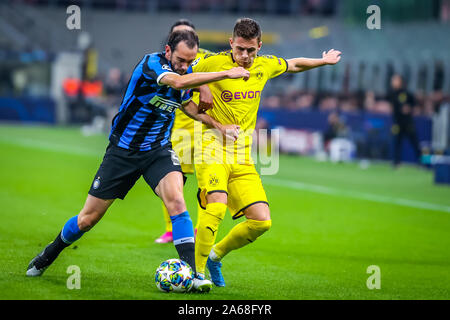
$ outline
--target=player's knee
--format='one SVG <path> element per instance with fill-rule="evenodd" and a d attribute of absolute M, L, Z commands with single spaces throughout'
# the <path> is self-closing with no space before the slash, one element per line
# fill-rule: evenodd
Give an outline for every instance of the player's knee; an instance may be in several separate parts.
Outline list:
<path fill-rule="evenodd" d="M 271 219 L 270 215 L 270 211 L 269 207 L 267 203 L 256 203 L 244 210 L 244 213 L 247 219 L 255 220 L 260 221 L 270 220 Z"/>
<path fill-rule="evenodd" d="M 206 211 L 205 209 L 204 213 L 211 215 L 215 217 L 220 221 L 222 221 L 226 213 L 227 205 L 223 203 L 219 202 L 215 202 L 211 203 L 208 203 L 206 206 Z"/>
<path fill-rule="evenodd" d="M 80 216 L 78 219 L 78 227 L 80 230 L 85 232 L 90 230 L 95 224 L 93 220 L 90 217 L 86 216 Z"/>
<path fill-rule="evenodd" d="M 223 192 L 216 192 L 218 191 L 207 194 L 206 193 L 206 197 L 207 203 L 221 203 L 226 204 L 228 200 L 228 196 L 227 193 Z"/>
<path fill-rule="evenodd" d="M 182 195 L 177 195 L 166 201 L 165 205 L 170 215 L 173 215 L 181 213 L 185 211 L 186 211 L 186 205 L 184 199 Z"/>
<path fill-rule="evenodd" d="M 88 231 L 94 227 L 104 214 L 103 212 L 92 211 L 90 212 L 83 212 L 79 214 L 78 221 L 78 226 L 80 230 L 85 232 Z"/>
<path fill-rule="evenodd" d="M 251 231 L 252 236 L 254 240 L 266 232 L 270 229 L 272 225 L 272 221 L 270 220 L 265 220 L 261 221 L 248 219 L 249 228 Z"/>

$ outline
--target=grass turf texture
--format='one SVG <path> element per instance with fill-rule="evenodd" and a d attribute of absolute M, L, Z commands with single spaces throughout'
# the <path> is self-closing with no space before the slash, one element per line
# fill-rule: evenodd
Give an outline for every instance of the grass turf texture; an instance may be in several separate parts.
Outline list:
<path fill-rule="evenodd" d="M 164 230 L 160 201 L 141 178 L 123 201 L 117 200 L 98 225 L 65 251 L 41 278 L 26 278 L 25 273 L 29 261 L 48 243 L 52 241 L 67 220 L 80 211 L 107 144 L 104 135 L 83 137 L 78 129 L 0 125 L 0 202 L 0 299 L 301 299 L 450 299 L 450 187 L 433 185 L 432 172 L 406 166 L 394 171 L 388 164 L 376 164 L 363 171 L 357 164 L 340 164 L 320 163 L 308 158 L 281 156 L 279 173 L 272 177 L 262 177 L 270 203 L 273 224 L 272 229 L 251 245 L 232 253 L 224 259 L 223 271 L 227 284 L 226 288 L 214 288 L 210 294 L 167 294 L 158 291 L 154 283 L 154 271 L 161 261 L 178 256 L 172 244 L 161 245 L 153 242 Z M 390 199 L 398 198 L 440 205 L 442 209 L 429 210 L 411 205 L 399 205 L 385 201 L 374 201 L 359 197 L 362 192 Z M 185 187 L 185 196 L 192 218 L 196 222 L 196 180 L 191 175 Z M 68 290 L 65 284 L 69 275 L 65 272 L 71 264 L 81 268 L 81 290 Z M 377 264 L 381 270 L 381 290 L 368 290 L 366 268 Z M 218 239 L 222 238 L 236 222 L 227 215 L 219 230 Z M 324 193 L 313 186 L 323 186 L 337 190 L 337 194 Z M 303 183 L 302 188 L 296 188 L 295 182 Z"/>

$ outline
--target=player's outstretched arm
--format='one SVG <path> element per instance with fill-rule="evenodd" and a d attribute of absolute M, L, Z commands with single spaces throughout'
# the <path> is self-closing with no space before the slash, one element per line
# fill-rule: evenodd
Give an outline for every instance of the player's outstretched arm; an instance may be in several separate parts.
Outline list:
<path fill-rule="evenodd" d="M 240 126 L 232 124 L 227 124 L 229 125 L 222 124 L 213 118 L 209 115 L 200 111 L 198 105 L 191 101 L 190 102 L 182 106 L 181 109 L 188 116 L 193 119 L 204 123 L 211 127 L 216 129 L 220 131 L 224 136 L 235 141 L 237 140 L 239 133 Z"/>
<path fill-rule="evenodd" d="M 332 49 L 327 52 L 324 51 L 322 54 L 322 58 L 318 59 L 306 58 L 295 58 L 287 60 L 288 68 L 287 72 L 296 73 L 306 71 L 318 67 L 326 65 L 333 65 L 339 62 L 341 58 L 341 52 L 337 50 Z"/>
<path fill-rule="evenodd" d="M 169 73 L 164 76 L 160 81 L 160 83 L 167 85 L 175 89 L 181 90 L 186 89 L 194 88 L 209 83 L 226 79 L 235 79 L 244 78 L 244 81 L 248 79 L 250 75 L 249 71 L 241 67 L 236 67 L 231 69 L 218 72 L 204 72 L 192 73 L 181 75 L 174 73 Z"/>

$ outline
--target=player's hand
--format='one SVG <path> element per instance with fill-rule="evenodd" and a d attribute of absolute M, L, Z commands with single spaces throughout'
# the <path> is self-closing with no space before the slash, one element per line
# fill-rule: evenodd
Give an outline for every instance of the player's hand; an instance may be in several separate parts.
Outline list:
<path fill-rule="evenodd" d="M 341 58 L 341 52 L 337 50 L 332 49 L 327 52 L 325 50 L 322 54 L 322 58 L 326 65 L 327 64 L 333 65 L 339 62 Z"/>
<path fill-rule="evenodd" d="M 244 68 L 242 67 L 235 67 L 229 70 L 228 71 L 228 77 L 231 79 L 235 79 L 244 78 L 242 79 L 246 81 L 248 80 L 250 76 L 250 72 Z"/>
<path fill-rule="evenodd" d="M 222 125 L 220 129 L 220 130 L 224 136 L 228 139 L 234 140 L 233 141 L 233 142 L 237 140 L 239 135 L 240 126 L 238 125 L 231 124 L 229 125 Z"/>

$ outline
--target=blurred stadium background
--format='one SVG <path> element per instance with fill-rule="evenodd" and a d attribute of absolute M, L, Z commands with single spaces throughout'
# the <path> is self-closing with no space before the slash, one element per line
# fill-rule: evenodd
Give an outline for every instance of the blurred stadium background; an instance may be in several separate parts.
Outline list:
<path fill-rule="evenodd" d="M 111 120 L 117 110 L 133 67 L 145 53 L 161 50 L 172 22 L 186 17 L 196 25 L 202 48 L 217 51 L 228 48 L 228 40 L 237 17 L 248 16 L 260 22 L 263 32 L 262 54 L 272 54 L 284 57 L 319 57 L 323 51 L 333 48 L 344 52 L 341 62 L 333 67 L 329 66 L 294 75 L 287 74 L 268 82 L 263 93 L 257 128 L 280 128 L 281 163 L 279 175 L 267 179 L 267 192 L 273 204 L 272 210 L 299 215 L 300 248 L 314 244 L 306 253 L 311 272 L 328 261 L 315 260 L 324 246 L 330 246 L 329 258 L 342 267 L 333 256 L 358 256 L 359 250 L 370 248 L 383 257 L 385 264 L 405 258 L 411 265 L 407 274 L 399 268 L 392 278 L 402 274 L 407 279 L 431 269 L 428 279 L 415 279 L 416 286 L 407 290 L 402 286 L 378 296 L 371 296 L 356 284 L 345 294 L 338 290 L 347 284 L 315 280 L 306 285 L 307 298 L 449 298 L 448 274 L 449 258 L 450 164 L 450 0 L 342 1 L 332 0 L 89 0 L 15 0 L 0 2 L 0 142 L 2 146 L 2 202 L 10 205 L 1 219 L 18 218 L 32 230 L 38 224 L 26 216 L 33 210 L 49 212 L 47 216 L 38 216 L 53 225 L 43 229 L 35 242 L 54 231 L 81 204 L 104 148 Z M 408 91 L 414 98 L 412 110 L 421 155 L 418 163 L 409 140 L 403 140 L 401 161 L 409 164 L 397 170 L 391 168 L 394 152 L 393 107 L 389 98 L 393 74 L 402 74 Z M 370 30 L 366 27 L 367 7 L 373 4 L 381 7 L 381 30 Z M 81 30 L 69 30 L 65 24 L 70 15 L 65 9 L 74 4 L 81 8 Z M 13 297 L 20 297 L 23 290 L 35 298 L 23 282 L 19 288 L 15 283 L 23 281 L 21 270 L 13 275 L 6 286 Z M 271 248 L 274 262 L 279 249 L 276 245 L 285 235 L 275 230 L 262 244 Z M 112 297 L 116 298 L 146 296 L 144 292 L 131 290 L 115 296 L 106 294 L 91 293 L 85 297 Z M 131 217 L 123 215 L 121 223 L 140 236 L 145 232 Z M 244 296 L 238 287 L 232 296 L 214 296 L 221 298 L 271 298 L 270 292 Z M 162 214 L 155 213 L 150 221 L 157 224 L 146 244 L 163 229 Z M 9 237 L 28 237 L 11 227 L 3 230 L 4 251 Z M 143 194 L 150 198 L 148 191 L 141 183 L 129 204 Z M 34 246 L 17 264 L 25 266 L 38 246 Z M 290 202 L 301 192 L 304 198 L 300 208 Z M 53 296 L 50 289 L 43 298 L 68 298 L 67 292 Z M 301 297 L 293 293 L 278 292 L 280 299 Z M 378 218 L 375 229 L 364 229 L 371 223 L 370 214 Z M 116 228 L 105 222 L 104 227 L 99 227 L 98 236 L 107 234 L 106 228 Z M 29 156 L 36 163 L 31 172 L 25 171 L 31 165 L 23 158 Z M 360 239 L 362 229 L 371 235 L 367 243 Z M 60 178 L 74 187 L 59 189 Z M 158 250 L 155 265 L 166 255 Z M 73 158 L 96 155 L 76 163 Z M 334 279 L 342 276 L 330 265 Z M 278 188 L 292 187 L 289 196 Z M 45 156 L 45 152 L 63 152 L 52 157 Z M 233 223 L 227 221 L 222 236 Z M 195 183 L 186 190 L 195 193 Z M 246 276 L 255 281 L 255 276 L 247 271 Z M 311 235 L 301 228 L 302 224 L 309 228 Z M 136 205 L 129 210 L 144 211 Z M 38 209 L 26 201 L 39 203 Z M 301 275 L 295 281 L 308 281 Z M 75 200 L 64 203 L 72 194 Z M 357 212 L 370 213 L 362 218 Z M 159 209 L 157 199 L 151 202 Z M 237 266 L 243 261 L 231 260 Z M 13 200 L 23 201 L 19 207 Z M 188 200 L 193 208 L 196 200 Z M 8 166 L 18 166 L 10 172 Z"/>
<path fill-rule="evenodd" d="M 269 82 L 264 92 L 258 127 L 280 127 L 296 130 L 282 132 L 296 137 L 297 145 L 287 138 L 281 147 L 283 151 L 317 155 L 327 150 L 330 140 L 338 136 L 352 142 L 351 158 L 388 160 L 393 158 L 391 127 L 392 106 L 388 98 L 391 76 L 397 72 L 405 78 L 408 91 L 415 97 L 413 111 L 421 151 L 425 155 L 448 154 L 450 75 L 450 43 L 447 38 L 450 27 L 450 4 L 448 0 L 425 1 L 403 0 L 399 1 L 267 0 L 250 1 L 180 0 L 87 0 L 83 1 L 41 0 L 3 1 L 1 5 L 0 42 L 0 120 L 24 123 L 34 122 L 62 125 L 95 125 L 84 129 L 98 130 L 101 126 L 107 132 L 111 117 L 116 111 L 133 66 L 144 53 L 161 50 L 171 23 L 181 17 L 189 18 L 196 24 L 203 48 L 215 51 L 226 49 L 230 31 L 237 17 L 252 16 L 261 23 L 264 35 L 262 53 L 278 55 L 287 58 L 300 56 L 317 57 L 326 49 L 337 48 L 345 54 L 342 62 L 335 67 L 321 68 L 297 75 L 286 75 Z M 382 30 L 369 30 L 366 26 L 366 8 L 371 4 L 382 5 Z M 65 26 L 69 15 L 65 10 L 71 3 L 81 7 L 81 30 L 70 30 Z M 403 161 L 414 162 L 414 152 L 408 141 L 403 141 Z"/>

